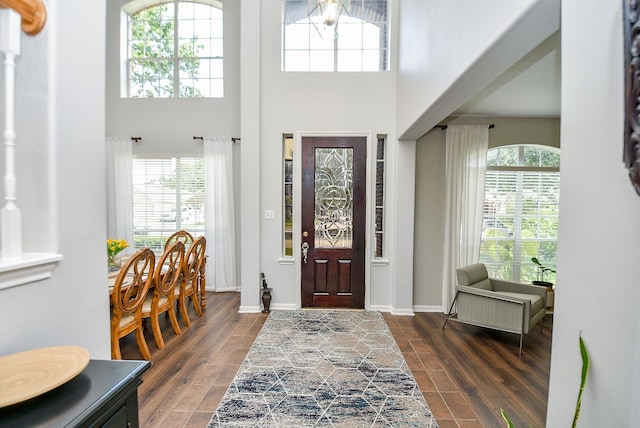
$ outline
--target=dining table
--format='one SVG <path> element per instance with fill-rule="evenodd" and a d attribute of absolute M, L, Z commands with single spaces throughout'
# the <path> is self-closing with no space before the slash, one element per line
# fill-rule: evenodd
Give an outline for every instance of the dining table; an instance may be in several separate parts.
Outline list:
<path fill-rule="evenodd" d="M 120 269 L 113 270 L 109 270 L 108 273 L 107 279 L 108 279 L 107 283 L 108 283 L 109 294 L 111 295 L 113 291 L 115 284 L 117 278 L 120 271 L 125 264 L 126 260 L 127 259 L 125 259 Z M 164 264 L 162 267 L 163 272 L 166 272 L 168 269 L 168 265 Z M 123 283 L 123 288 L 126 288 L 127 284 L 126 279 L 124 285 Z M 156 266 L 155 265 L 154 270 L 158 267 Z M 151 288 L 153 288 L 153 284 L 152 283 Z"/>
<path fill-rule="evenodd" d="M 201 279 L 198 283 L 198 287 L 199 289 L 196 295 L 199 301 L 201 307 L 205 308 L 206 304 L 206 298 L 204 282 L 204 273 L 206 264 L 206 258 L 205 261 L 201 267 L 199 274 Z M 111 296 L 118 275 L 121 269 L 109 270 L 107 275 L 108 281 L 109 295 Z M 126 260 L 124 257 L 121 265 L 124 266 Z M 167 267 L 165 264 L 162 269 L 166 271 Z M 122 285 L 126 288 L 126 283 Z M 156 266 L 154 269 L 158 267 Z"/>

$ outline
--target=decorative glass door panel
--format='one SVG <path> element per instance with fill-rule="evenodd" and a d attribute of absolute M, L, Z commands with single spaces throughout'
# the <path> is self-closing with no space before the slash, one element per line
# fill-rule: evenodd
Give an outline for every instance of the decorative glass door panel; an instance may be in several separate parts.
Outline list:
<path fill-rule="evenodd" d="M 315 229 L 314 248 L 351 248 L 353 232 L 352 226 L 353 208 L 353 148 L 315 148 L 315 214 L 314 225 Z"/>
<path fill-rule="evenodd" d="M 302 307 L 335 307 L 364 308 L 364 283 L 366 172 L 366 137 L 302 137 L 302 186 L 302 216 L 301 247 L 299 251 L 302 279 Z"/>

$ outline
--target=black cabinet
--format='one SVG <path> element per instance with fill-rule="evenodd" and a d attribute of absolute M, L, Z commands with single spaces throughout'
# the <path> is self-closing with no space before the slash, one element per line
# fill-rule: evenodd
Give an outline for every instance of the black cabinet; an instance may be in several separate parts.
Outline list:
<path fill-rule="evenodd" d="M 139 427 L 138 414 L 137 388 L 142 383 L 141 376 L 151 365 L 149 361 L 99 360 L 91 360 L 85 370 L 73 379 L 57 388 L 40 396 L 19 404 L 0 409 L 0 427 L 22 428 L 51 427 L 83 427 L 134 428 Z"/>

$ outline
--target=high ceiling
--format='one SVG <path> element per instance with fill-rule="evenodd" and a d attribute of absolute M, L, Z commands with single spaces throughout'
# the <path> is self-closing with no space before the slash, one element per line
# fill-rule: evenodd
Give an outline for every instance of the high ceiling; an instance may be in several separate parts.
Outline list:
<path fill-rule="evenodd" d="M 542 43 L 535 49 L 477 94 L 469 101 L 454 112 L 453 116 L 469 115 L 476 116 L 560 117 L 561 63 L 560 32 L 558 31 Z"/>

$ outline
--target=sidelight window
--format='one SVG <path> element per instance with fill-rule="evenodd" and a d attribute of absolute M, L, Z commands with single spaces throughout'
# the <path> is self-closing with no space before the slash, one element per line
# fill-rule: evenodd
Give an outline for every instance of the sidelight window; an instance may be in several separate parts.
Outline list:
<path fill-rule="evenodd" d="M 380 134 L 377 139 L 376 148 L 375 191 L 375 221 L 374 225 L 375 241 L 374 258 L 383 258 L 384 214 L 384 182 L 385 160 L 385 146 L 386 136 Z"/>
<path fill-rule="evenodd" d="M 283 218 L 283 241 L 284 255 L 289 257 L 293 255 L 293 136 L 289 134 L 283 136 L 283 199 L 284 203 L 283 210 L 284 213 Z"/>

